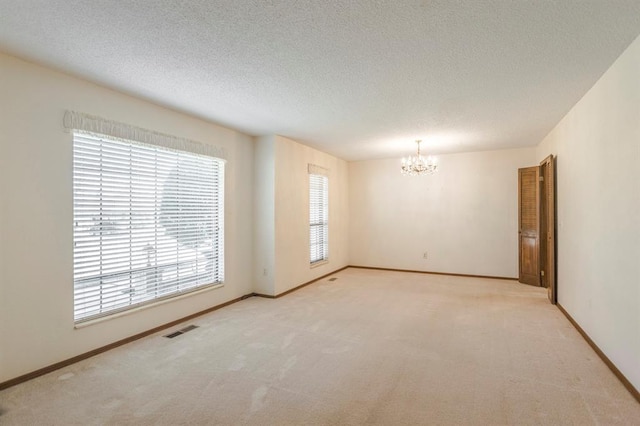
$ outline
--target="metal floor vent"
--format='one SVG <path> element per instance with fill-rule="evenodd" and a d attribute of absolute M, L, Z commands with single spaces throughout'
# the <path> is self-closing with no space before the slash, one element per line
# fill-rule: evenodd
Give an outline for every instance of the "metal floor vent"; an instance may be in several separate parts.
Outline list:
<path fill-rule="evenodd" d="M 190 325 L 186 327 L 177 331 L 171 333 L 164 336 L 163 337 L 169 338 L 173 338 L 185 333 L 193 330 L 199 327 L 199 326 L 194 325 Z"/>
<path fill-rule="evenodd" d="M 334 278 L 331 278 L 327 281 L 335 281 L 339 278 L 336 277 L 332 277 Z"/>

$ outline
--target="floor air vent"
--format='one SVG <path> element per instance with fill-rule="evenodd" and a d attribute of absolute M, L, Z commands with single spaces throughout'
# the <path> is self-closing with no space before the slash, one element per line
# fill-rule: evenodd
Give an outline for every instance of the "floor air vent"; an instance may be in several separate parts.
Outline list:
<path fill-rule="evenodd" d="M 332 277 L 334 278 L 331 278 L 327 281 L 335 281 L 339 278 L 336 277 Z"/>
<path fill-rule="evenodd" d="M 190 325 L 186 327 L 174 332 L 164 336 L 164 337 L 169 338 L 173 338 L 185 333 L 193 330 L 199 327 L 199 326 L 194 325 Z"/>

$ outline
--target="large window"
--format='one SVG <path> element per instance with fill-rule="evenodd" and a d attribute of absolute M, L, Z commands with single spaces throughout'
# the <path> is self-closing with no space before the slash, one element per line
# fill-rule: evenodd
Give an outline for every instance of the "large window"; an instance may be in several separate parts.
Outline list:
<path fill-rule="evenodd" d="M 76 321 L 83 321 L 208 286 L 222 283 L 224 277 L 223 244 L 223 215 L 224 161 L 213 157 L 146 144 L 74 132 L 73 179 L 74 217 L 74 316 Z"/>
<path fill-rule="evenodd" d="M 310 261 L 311 265 L 328 260 L 328 177 L 323 174 L 317 174 L 310 166 L 309 183 L 310 205 Z"/>

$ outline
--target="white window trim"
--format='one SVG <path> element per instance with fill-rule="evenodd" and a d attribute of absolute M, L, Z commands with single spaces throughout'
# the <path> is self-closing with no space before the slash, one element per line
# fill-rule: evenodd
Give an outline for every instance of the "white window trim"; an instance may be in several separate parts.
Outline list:
<path fill-rule="evenodd" d="M 109 314 L 75 322 L 74 327 L 76 329 L 84 328 L 93 325 L 132 314 L 161 305 L 179 300 L 201 294 L 206 292 L 224 287 L 224 283 L 214 284 L 203 286 L 187 292 L 179 293 L 171 297 L 155 299 L 147 303 L 134 306 L 128 309 L 115 312 Z"/>
<path fill-rule="evenodd" d="M 308 170 L 309 182 L 308 186 L 309 190 L 309 227 L 310 237 L 309 242 L 310 246 L 309 260 L 310 268 L 318 267 L 327 264 L 329 260 L 329 207 L 328 209 L 329 199 L 328 195 L 329 189 L 329 170 L 320 166 L 312 164 L 308 164 Z M 312 259 L 311 249 L 314 243 L 311 236 L 311 227 L 313 226 L 311 222 L 311 202 L 312 204 L 311 195 L 311 182 L 312 176 L 319 176 L 326 179 L 326 187 L 325 194 L 326 198 L 323 205 L 326 216 L 326 222 L 324 226 L 326 227 L 326 235 L 324 239 L 324 257 L 314 261 Z"/>

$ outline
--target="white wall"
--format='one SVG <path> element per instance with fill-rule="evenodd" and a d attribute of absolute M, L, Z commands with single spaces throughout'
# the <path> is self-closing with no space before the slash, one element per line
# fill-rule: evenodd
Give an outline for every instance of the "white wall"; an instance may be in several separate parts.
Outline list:
<path fill-rule="evenodd" d="M 518 200 L 517 169 L 535 165 L 535 148 L 520 149 L 445 155 L 439 156 L 439 171 L 432 176 L 416 177 L 401 175 L 399 159 L 354 162 L 349 164 L 350 222 L 350 261 L 352 265 L 504 277 L 518 277 L 518 228 L 517 218 Z M 423 258 L 423 252 L 428 252 L 428 260 Z"/>
<path fill-rule="evenodd" d="M 275 295 L 275 158 L 275 136 L 271 135 L 258 138 L 255 143 L 254 201 L 254 258 L 254 291 L 261 294 Z"/>
<path fill-rule="evenodd" d="M 276 270 L 275 293 L 280 294 L 299 285 L 349 265 L 348 236 L 349 219 L 348 214 L 348 167 L 345 161 L 280 136 L 275 136 L 275 143 L 275 213 L 275 266 Z M 311 268 L 309 258 L 309 191 L 308 168 L 309 163 L 329 169 L 329 259 L 327 263 Z"/>
<path fill-rule="evenodd" d="M 551 153 L 557 155 L 558 278 L 558 301 L 636 388 L 640 388 L 640 37 L 631 45 L 583 98 L 538 146 L 537 155 L 539 161 Z"/>
<path fill-rule="evenodd" d="M 272 136 L 259 137 L 256 143 L 255 206 L 254 271 L 256 292 L 268 295 L 278 295 L 298 286 L 348 265 L 348 169 L 347 162 L 281 136 Z M 309 192 L 308 163 L 321 166 L 329 170 L 329 261 L 311 268 L 309 256 Z"/>
<path fill-rule="evenodd" d="M 7 380 L 238 297 L 252 291 L 252 266 L 253 142 L 251 137 L 158 106 L 0 53 L 0 297 L 0 382 Z M 72 134 L 63 132 L 62 119 L 66 109 L 88 113 L 150 129 L 224 147 L 227 151 L 225 212 L 226 276 L 224 287 L 184 298 L 79 329 L 74 329 L 73 311 L 72 228 Z"/>

